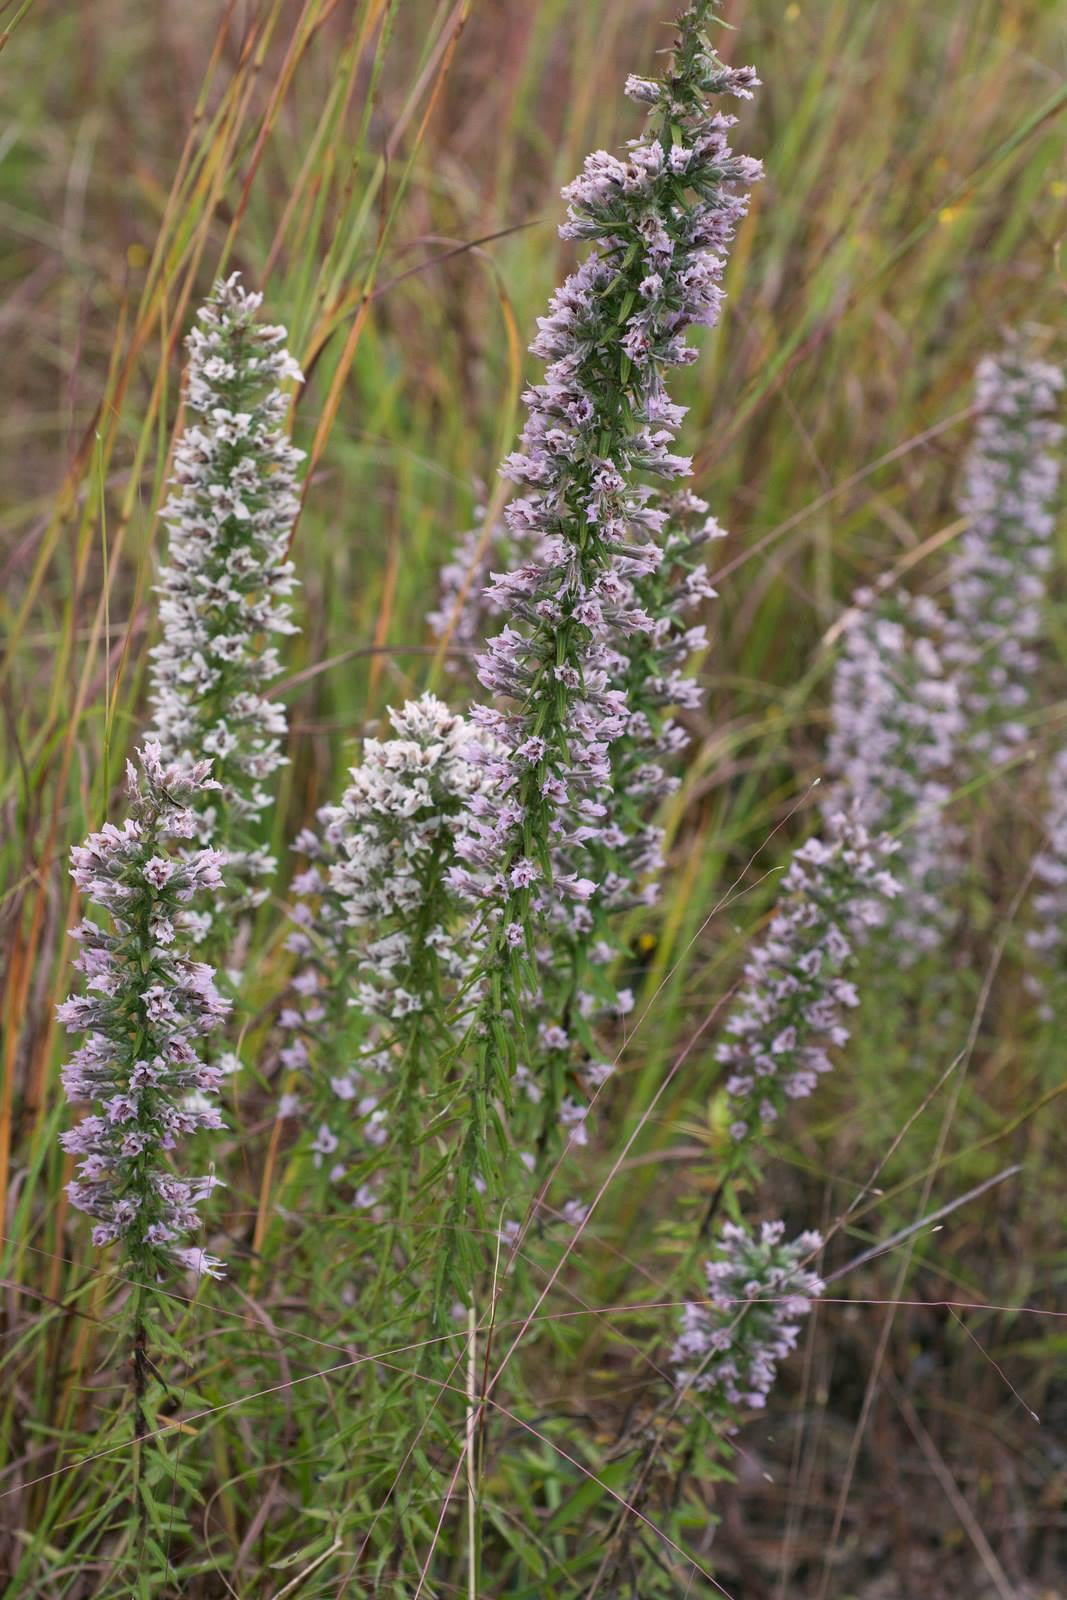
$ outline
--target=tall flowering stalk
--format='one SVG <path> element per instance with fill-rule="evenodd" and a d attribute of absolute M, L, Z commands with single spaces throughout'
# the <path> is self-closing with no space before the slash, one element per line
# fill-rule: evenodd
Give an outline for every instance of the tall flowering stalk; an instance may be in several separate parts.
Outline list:
<path fill-rule="evenodd" d="M 860 822 L 841 813 L 830 820 L 828 842 L 814 837 L 799 848 L 781 884 L 781 902 L 767 932 L 746 961 L 741 989 L 716 1057 L 729 1070 L 726 1082 L 730 1136 L 736 1156 L 779 1118 L 789 1101 L 811 1096 L 821 1075 L 832 1069 L 830 1051 L 848 1041 L 845 1013 L 860 1002 L 856 987 L 844 976 L 860 943 L 885 919 L 887 905 L 899 892 L 899 884 L 886 868 L 896 846 L 886 837 L 872 839 Z"/>
<path fill-rule="evenodd" d="M 317 1125 L 311 1149 L 336 1182 L 346 1177 L 351 1160 L 398 1139 L 405 1150 L 416 1146 L 419 1121 L 432 1113 L 435 1085 L 425 1081 L 431 1065 L 452 1042 L 443 1022 L 459 992 L 466 992 L 480 953 L 480 943 L 447 883 L 455 858 L 455 837 L 466 808 L 486 791 L 485 767 L 470 760 L 471 726 L 430 693 L 389 712 L 395 736 L 384 740 L 368 738 L 339 805 L 320 809 L 318 831 L 305 833 L 297 842 L 312 864 L 293 882 L 299 901 L 289 947 L 303 959 L 283 1021 L 293 1034 L 284 1062 L 307 1076 Z"/>
<path fill-rule="evenodd" d="M 849 809 L 871 833 L 904 829 L 894 871 L 907 888 L 890 915 L 899 960 L 908 961 L 939 946 L 954 917 L 945 891 L 951 879 L 958 840 L 944 813 L 951 794 L 949 775 L 964 728 L 957 683 L 943 662 L 941 644 L 948 624 L 937 606 L 925 596 L 859 590 L 844 620 L 842 643 L 833 679 L 832 732 L 825 763 L 832 779 L 825 809 L 828 815 Z"/>
<path fill-rule="evenodd" d="M 287 551 L 298 508 L 296 469 L 303 453 L 290 445 L 282 429 L 290 401 L 279 385 L 302 377 L 285 344 L 285 329 L 255 322 L 262 296 L 243 289 L 236 274 L 216 284 L 187 340 L 189 359 L 186 405 L 202 420 L 185 431 L 175 450 L 175 491 L 160 512 L 170 529 L 168 560 L 159 581 L 162 640 L 150 651 L 154 732 L 165 760 L 192 763 L 206 755 L 213 760 L 218 790 L 200 799 L 199 841 L 212 841 L 227 854 L 229 886 L 252 905 L 263 897 L 262 879 L 274 869 L 273 859 L 255 840 L 256 825 L 270 799 L 264 784 L 284 761 L 285 711 L 262 692 L 281 669 L 274 637 L 296 632 L 286 600 L 295 582 Z"/>
<path fill-rule="evenodd" d="M 544 380 L 524 395 L 529 414 L 520 449 L 503 467 L 526 490 L 506 510 L 516 541 L 533 549 L 531 561 L 493 580 L 492 597 L 512 619 L 491 642 L 478 666 L 483 687 L 512 701 L 510 711 L 477 707 L 471 715 L 500 748 L 485 757 L 495 798 L 477 809 L 458 847 L 465 863 L 453 873 L 453 884 L 482 910 L 488 932 L 485 994 L 472 1020 L 473 1059 L 466 1075 L 469 1115 L 449 1226 L 453 1237 L 466 1208 L 471 1175 L 483 1160 L 491 1098 L 505 1090 L 516 1061 L 513 1032 L 523 993 L 536 985 L 529 970 L 535 897 L 542 887 L 582 903 L 597 889 L 581 867 L 557 877 L 552 851 L 587 845 L 603 817 L 603 795 L 612 782 L 610 747 L 627 732 L 629 709 L 624 689 L 611 684 L 612 653 L 629 635 L 654 630 L 656 620 L 632 600 L 628 579 L 653 572 L 662 560 L 663 513 L 652 507 L 647 477 L 671 480 L 688 473 L 691 463 L 669 451 L 683 415 L 664 388 L 667 371 L 696 359 L 684 336 L 689 326 L 718 320 L 725 253 L 748 200 L 742 189 L 761 174 L 758 162 L 733 155 L 726 138 L 734 119 L 708 110 L 707 96 L 722 92 L 749 99 L 758 81 L 750 68 L 729 69 L 718 60 L 704 32 L 715 7 L 705 0 L 683 14 L 672 68 L 662 81 L 630 78 L 626 92 L 651 108 L 651 126 L 622 159 L 598 151 L 564 193 L 570 208 L 561 236 L 592 243 L 591 253 L 555 296 L 530 351 L 548 362 Z"/>
<path fill-rule="evenodd" d="M 764 1222 L 755 1233 L 743 1224 L 726 1222 L 704 1268 L 706 1296 L 684 1303 L 676 1336 L 665 1363 L 670 1385 L 669 1395 L 637 1430 L 635 1470 L 611 1532 L 603 1541 L 605 1553 L 596 1577 L 613 1594 L 622 1574 L 634 1569 L 633 1532 L 653 1496 L 662 1508 L 676 1509 L 687 1482 L 725 1475 L 722 1467 L 707 1469 L 732 1451 L 731 1441 L 748 1413 L 764 1410 L 779 1366 L 796 1348 L 802 1319 L 825 1287 L 809 1264 L 823 1247 L 820 1234 L 809 1231 L 786 1243 L 783 1222 Z M 701 1492 L 701 1522 L 707 1521 L 706 1502 Z"/>
<path fill-rule="evenodd" d="M 117 1245 L 131 1290 L 125 1304 L 132 1371 L 133 1494 L 138 1534 L 137 1564 L 146 1563 L 136 1592 L 148 1592 L 144 1572 L 170 1564 L 152 1534 L 160 1522 L 142 1457 L 151 1432 L 157 1367 L 150 1353 L 163 1337 L 157 1323 L 162 1306 L 154 1286 L 176 1267 L 201 1276 L 222 1277 L 223 1263 L 190 1240 L 201 1224 L 199 1209 L 217 1184 L 214 1176 L 185 1177 L 173 1169 L 174 1152 L 199 1130 L 223 1127 L 215 1097 L 224 1070 L 203 1060 L 200 1042 L 215 1031 L 230 1009 L 216 989 L 214 971 L 189 953 L 199 912 L 194 903 L 206 890 L 215 900 L 222 887 L 222 852 L 189 846 L 201 827 L 200 807 L 216 787 L 207 761 L 165 765 L 158 744 L 148 741 L 140 755 L 140 769 L 127 765 L 129 813 L 121 827 L 110 823 L 72 850 L 72 877 L 108 925 L 85 919 L 73 932 L 82 948 L 75 964 L 85 978 L 85 995 L 70 998 L 58 1008 L 62 1024 L 86 1037 L 61 1074 L 71 1101 L 93 1103 L 95 1110 L 60 1138 L 65 1150 L 79 1157 L 76 1177 L 67 1188 L 72 1205 L 94 1218 L 93 1241 L 98 1247 Z"/>
<path fill-rule="evenodd" d="M 1042 626 L 1041 612 L 1053 553 L 1054 509 L 1060 471 L 1055 449 L 1064 431 L 1052 418 L 1065 377 L 1048 363 L 1026 359 L 1017 342 L 978 365 L 975 438 L 966 467 L 959 506 L 970 522 L 952 571 L 953 629 L 948 657 L 958 671 L 963 708 L 968 720 L 967 746 L 976 769 L 1007 760 L 1026 738 L 1025 713 L 1031 702 L 1038 661 L 1036 646 Z"/>
<path fill-rule="evenodd" d="M 99 1247 L 119 1243 L 126 1264 L 137 1275 L 153 1279 L 174 1264 L 216 1277 L 220 1263 L 186 1241 L 199 1224 L 198 1207 L 215 1186 L 212 1177 L 184 1178 L 173 1172 L 169 1154 L 198 1129 L 223 1126 L 213 1098 L 223 1071 L 203 1061 L 198 1042 L 216 1029 L 230 1008 L 216 990 L 212 967 L 189 956 L 190 928 L 200 914 L 193 904 L 204 890 L 216 897 L 222 886 L 220 851 L 186 847 L 199 828 L 198 805 L 217 786 L 207 775 L 210 764 L 164 765 L 158 744 L 146 742 L 139 771 L 128 765 L 129 814 L 121 828 L 110 823 L 72 850 L 72 877 L 92 904 L 107 915 L 107 928 L 85 919 L 73 932 L 82 949 L 74 965 L 85 977 L 86 994 L 65 1000 L 57 1015 L 68 1030 L 87 1036 L 63 1071 L 63 1085 L 72 1102 L 92 1101 L 98 1109 L 60 1137 L 64 1148 L 81 1159 L 68 1191 L 72 1204 L 95 1219 L 92 1239 Z M 191 1090 L 201 1098 L 194 1107 L 186 1102 Z"/>

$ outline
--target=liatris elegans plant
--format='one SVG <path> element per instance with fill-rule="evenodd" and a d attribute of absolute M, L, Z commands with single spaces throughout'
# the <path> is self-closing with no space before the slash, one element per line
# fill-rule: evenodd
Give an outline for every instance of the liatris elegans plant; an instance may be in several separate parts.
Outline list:
<path fill-rule="evenodd" d="M 296 632 L 287 598 L 295 585 L 288 547 L 298 509 L 296 470 L 303 453 L 289 444 L 282 428 L 290 402 L 280 385 L 303 376 L 285 347 L 285 329 L 255 321 L 262 297 L 244 289 L 237 274 L 217 283 L 188 338 L 189 364 L 185 403 L 201 420 L 182 434 L 173 458 L 177 488 L 160 513 L 170 528 L 168 559 L 159 579 L 162 640 L 151 650 L 154 736 L 166 761 L 213 760 L 217 790 L 198 799 L 202 821 L 196 837 L 226 852 L 228 895 L 250 906 L 260 901 L 274 861 L 254 836 L 257 823 L 270 799 L 264 784 L 284 761 L 285 710 L 263 691 L 281 669 L 274 637 Z M 213 914 L 202 913 L 205 934 Z"/>
<path fill-rule="evenodd" d="M 950 575 L 954 618 L 947 656 L 958 674 L 962 706 L 968 722 L 967 747 L 973 765 L 1003 763 L 1017 751 L 1027 734 L 1026 713 L 1032 702 L 1048 573 L 1053 557 L 1054 509 L 1060 470 L 1056 450 L 1064 430 L 1052 419 L 1064 381 L 1063 372 L 1048 363 L 1027 359 L 1016 339 L 998 357 L 987 357 L 978 365 L 975 436 L 965 470 L 960 508 L 969 521 Z"/>
<path fill-rule="evenodd" d="M 186 1177 L 172 1164 L 184 1138 L 223 1126 L 215 1095 L 224 1072 L 201 1055 L 201 1044 L 228 1014 L 229 1002 L 217 992 L 213 969 L 190 954 L 197 899 L 221 890 L 223 855 L 212 848 L 191 848 L 202 822 L 197 808 L 215 788 L 207 762 L 164 764 L 158 744 L 148 741 L 140 755 L 140 770 L 127 766 L 129 813 L 121 826 L 109 823 L 72 850 L 72 877 L 91 905 L 106 916 L 106 926 L 86 919 L 73 931 L 82 948 L 75 964 L 85 978 L 85 994 L 68 999 L 58 1010 L 62 1023 L 85 1038 L 62 1072 L 64 1088 L 72 1102 L 90 1102 L 95 1109 L 61 1137 L 64 1149 L 79 1159 L 68 1193 L 72 1206 L 94 1218 L 93 1245 L 118 1247 L 119 1282 L 129 1286 L 124 1308 L 132 1359 L 132 1466 L 137 1538 L 138 1595 L 157 1592 L 170 1563 L 158 1539 L 163 1530 L 142 1451 L 153 1425 L 160 1350 L 168 1341 L 160 1321 L 171 1300 L 161 1300 L 156 1288 L 177 1270 L 200 1277 L 221 1277 L 223 1263 L 192 1239 L 202 1224 L 199 1208 L 217 1186 L 215 1176 Z M 170 1526 L 176 1532 L 180 1521 L 171 1507 Z"/>
<path fill-rule="evenodd" d="M 901 890 L 888 868 L 895 846 L 886 836 L 871 838 L 861 823 L 841 812 L 829 820 L 827 841 L 814 836 L 798 849 L 781 884 L 780 902 L 765 937 L 757 943 L 745 964 L 742 984 L 716 1057 L 729 1072 L 725 1084 L 730 1138 L 740 1155 L 779 1118 L 789 1101 L 811 1096 L 821 1075 L 832 1069 L 830 1050 L 844 1044 L 850 1035 L 843 1016 L 860 1001 L 856 987 L 844 975 L 870 930 L 884 922 L 887 906 Z"/>
<path fill-rule="evenodd" d="M 546 171 L 584 125 L 620 123 L 601 102 L 620 8 L 486 7 L 476 30 L 468 4 L 222 7 L 215 44 L 192 7 L 177 41 L 183 62 L 204 63 L 147 129 L 166 122 L 167 148 L 138 150 L 132 208 L 103 203 L 122 141 L 32 137 L 13 162 L 32 211 L 58 190 L 61 247 L 29 215 L 12 340 L 46 368 L 24 391 L 18 362 L 5 556 L 0 1567 L 15 1599 L 856 1592 L 884 1557 L 867 1421 L 902 1460 L 901 1482 L 957 1487 L 912 1520 L 920 1552 L 889 1541 L 915 1588 L 999 1586 L 985 1546 L 940 1538 L 968 1501 L 992 1549 L 1008 1551 L 1003 1592 L 1057 1570 L 1056 1517 L 982 1516 L 1003 1485 L 997 1465 L 1017 1436 L 1037 1507 L 1049 1457 L 1045 1358 L 1059 1335 L 1046 1296 L 1018 1304 L 1054 1228 L 1041 1119 L 1055 1109 L 1065 847 L 1058 761 L 1042 790 L 1023 743 L 1054 749 L 1063 584 L 1053 569 L 1039 639 L 1023 601 L 1037 593 L 1027 535 L 1021 572 L 1026 704 L 980 673 L 1020 665 L 991 633 L 966 660 L 946 659 L 965 517 L 933 532 L 955 391 L 979 319 L 1024 297 L 1042 315 L 1056 75 L 1044 72 L 1036 29 L 986 42 L 972 28 L 957 73 L 958 18 L 821 31 L 790 5 L 780 29 L 737 6 L 678 0 L 677 30 L 648 17 L 657 80 L 632 78 L 623 136 L 569 187 L 564 243 L 527 228 L 482 233 L 541 206 Z M 821 729 L 823 658 L 810 659 L 826 586 L 862 561 L 919 597 L 883 587 L 843 618 L 824 824 L 772 898 L 790 853 L 818 823 L 793 807 Z M 266 311 L 225 268 L 191 339 L 170 465 L 174 314 L 219 248 L 282 294 L 312 386 L 285 411 L 298 376 Z M 134 797 L 80 853 L 80 973 L 62 977 L 55 946 L 85 797 L 113 779 L 117 742 L 155 727 Z M 455 505 L 526 388 L 523 437 L 417 637 Z M 967 129 L 952 83 L 978 107 L 987 177 L 943 207 L 959 175 L 923 158 L 905 79 L 940 84 L 929 134 Z M 163 628 L 143 629 L 143 560 L 156 486 L 177 475 L 161 526 Z M 570 271 L 533 348 L 516 347 L 510 305 L 523 306 L 555 253 Z M 1030 1193 L 955 1231 L 1008 1139 Z M 507 68 L 481 109 L 506 138 L 484 159 L 477 118 L 460 113 L 485 41 Z M 1011 728 L 1007 782 L 971 755 L 958 703 Z M 863 1264 L 848 1310 L 810 1317 L 811 1358 L 789 1356 L 822 1277 Z M 738 140 L 731 118 L 754 86 L 741 22 L 775 70 L 756 132 Z M 915 229 L 885 150 L 911 152 L 937 227 Z M 708 504 L 737 526 L 713 609 Z M 728 146 L 777 150 L 778 172 L 742 221 L 754 168 Z M 1022 476 L 998 459 L 990 482 L 1014 518 Z M 317 466 L 296 541 L 305 424 Z M 1018 1006 L 1020 968 L 1038 985 L 1049 1026 Z M 129 129 L 153 70 L 124 73 Z M 91 294 L 63 280 L 85 234 Z M 85 1039 L 58 1040 L 53 995 Z M 841 811 L 860 859 L 848 862 L 832 820 Z M 49 1098 L 60 1062 L 76 1108 Z"/>
<path fill-rule="evenodd" d="M 203 1250 L 188 1245 L 187 1235 L 200 1224 L 196 1208 L 215 1186 L 212 1177 L 186 1179 L 174 1173 L 166 1157 L 199 1128 L 221 1128 L 218 1108 L 184 1104 L 189 1090 L 208 1097 L 217 1089 L 223 1071 L 201 1059 L 199 1040 L 215 1031 L 230 1006 L 218 993 L 211 967 L 188 954 L 198 895 L 222 888 L 222 853 L 211 848 L 184 848 L 200 827 L 195 805 L 216 788 L 206 761 L 190 766 L 163 763 L 159 746 L 149 740 L 140 756 L 141 771 L 128 764 L 129 814 L 121 828 L 110 823 L 72 851 L 72 877 L 91 904 L 108 914 L 109 928 L 85 919 L 73 933 L 82 947 L 75 964 L 86 980 L 86 994 L 66 1000 L 58 1014 L 68 1031 L 85 1033 L 85 1040 L 63 1071 L 64 1088 L 72 1102 L 93 1101 L 99 1109 L 61 1137 L 64 1148 L 81 1159 L 69 1192 L 72 1205 L 94 1217 L 93 1241 L 99 1246 L 120 1244 L 126 1269 L 152 1279 L 170 1264 L 217 1276 L 219 1264 Z"/>
<path fill-rule="evenodd" d="M 723 93 L 749 99 L 758 81 L 750 68 L 728 69 L 717 58 L 705 32 L 715 8 L 705 0 L 682 15 L 673 65 L 662 81 L 630 78 L 627 94 L 650 107 L 651 126 L 622 159 L 598 151 L 564 193 L 570 208 L 562 236 L 592 243 L 592 252 L 558 292 L 530 350 L 548 363 L 544 380 L 524 395 L 529 414 L 520 449 L 503 469 L 526 489 L 506 510 L 517 544 L 532 548 L 531 560 L 494 580 L 491 596 L 511 620 L 489 644 L 478 668 L 484 688 L 511 701 L 510 710 L 475 707 L 471 714 L 498 747 L 485 755 L 495 797 L 477 810 L 458 846 L 464 865 L 453 870 L 452 885 L 481 911 L 486 929 L 485 983 L 461 1057 L 466 1088 L 466 1124 L 439 1278 L 439 1295 L 447 1287 L 475 1173 L 485 1167 L 490 1103 L 503 1094 L 518 1063 L 513 1030 L 525 993 L 535 989 L 533 907 L 541 888 L 581 903 L 598 887 L 582 869 L 583 851 L 596 839 L 611 774 L 610 747 L 626 733 L 630 714 L 624 689 L 612 685 L 612 653 L 632 634 L 654 630 L 657 621 L 630 598 L 628 579 L 652 572 L 660 564 L 663 515 L 650 505 L 649 476 L 670 481 L 690 471 L 690 463 L 668 449 L 683 417 L 664 387 L 667 372 L 696 358 L 683 336 L 689 327 L 718 320 L 725 253 L 747 203 L 744 189 L 761 174 L 758 162 L 734 155 L 726 139 L 733 119 L 708 109 L 708 95 Z M 556 876 L 552 853 L 562 847 L 576 851 L 575 870 Z"/>
<path fill-rule="evenodd" d="M 892 930 L 899 959 L 910 963 L 920 953 L 938 948 L 955 915 L 949 895 L 958 840 L 946 816 L 952 766 L 964 728 L 956 680 L 946 669 L 940 648 L 947 624 L 937 605 L 926 596 L 858 590 L 843 621 L 842 642 L 833 677 L 832 730 L 825 763 L 832 780 L 823 810 L 827 817 L 847 809 L 872 833 L 901 831 L 893 875 L 905 886 L 884 926 Z"/>
<path fill-rule="evenodd" d="M 809 1264 L 822 1251 L 822 1237 L 811 1230 L 786 1243 L 783 1222 L 764 1222 L 756 1232 L 735 1221 L 723 1225 L 711 1259 L 705 1262 L 706 1297 L 683 1304 L 679 1327 L 657 1387 L 662 1396 L 654 1412 L 636 1428 L 631 1441 L 636 1470 L 605 1546 L 597 1581 L 606 1586 L 632 1567 L 635 1527 L 634 1512 L 655 1497 L 661 1507 L 675 1508 L 688 1488 L 700 1507 L 700 1527 L 715 1519 L 709 1507 L 708 1484 L 730 1476 L 726 1461 L 734 1451 L 733 1437 L 750 1414 L 764 1410 L 780 1364 L 796 1349 L 802 1319 L 825 1287 Z"/>
<path fill-rule="evenodd" d="M 304 962 L 293 984 L 296 996 L 281 1020 L 295 1034 L 282 1059 L 307 1080 L 316 1128 L 312 1149 L 336 1182 L 346 1176 L 355 1157 L 382 1148 L 398 1129 L 407 1133 L 393 1153 L 396 1162 L 417 1145 L 416 1124 L 430 1109 L 440 1088 L 430 1067 L 452 1044 L 444 1023 L 458 995 L 467 991 L 481 948 L 467 908 L 456 900 L 447 885 L 464 810 L 486 791 L 485 766 L 469 760 L 473 729 L 432 693 L 389 713 L 395 735 L 388 739 L 367 738 L 339 805 L 320 809 L 318 832 L 306 831 L 297 842 L 312 863 L 293 883 L 300 899 L 288 945 Z M 372 1192 L 357 1184 L 365 1201 Z"/>

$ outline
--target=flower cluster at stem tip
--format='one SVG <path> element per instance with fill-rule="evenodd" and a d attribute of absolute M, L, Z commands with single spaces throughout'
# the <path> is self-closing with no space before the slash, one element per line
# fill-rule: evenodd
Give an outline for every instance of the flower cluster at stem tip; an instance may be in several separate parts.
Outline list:
<path fill-rule="evenodd" d="M 855 985 L 842 975 L 871 928 L 883 923 L 887 906 L 901 890 L 887 866 L 897 846 L 884 835 L 873 839 L 855 818 L 840 813 L 829 820 L 829 840 L 811 838 L 797 850 L 781 885 L 781 900 L 768 931 L 746 960 L 740 992 L 716 1055 L 729 1072 L 726 1082 L 731 1139 L 739 1145 L 778 1119 L 787 1101 L 811 1096 L 821 1075 L 831 1069 L 830 1049 L 843 1045 L 849 1037 L 843 1014 L 860 1002 Z"/>
<path fill-rule="evenodd" d="M 783 1222 L 764 1222 L 756 1234 L 733 1222 L 722 1226 L 718 1256 L 705 1265 L 708 1303 L 687 1303 L 682 1312 L 682 1326 L 670 1355 L 676 1383 L 700 1393 L 715 1408 L 730 1415 L 740 1409 L 763 1409 L 779 1363 L 795 1349 L 799 1333 L 798 1318 L 810 1312 L 811 1300 L 823 1294 L 823 1282 L 803 1264 L 815 1257 L 822 1247 L 821 1235 L 810 1231 L 785 1244 Z"/>

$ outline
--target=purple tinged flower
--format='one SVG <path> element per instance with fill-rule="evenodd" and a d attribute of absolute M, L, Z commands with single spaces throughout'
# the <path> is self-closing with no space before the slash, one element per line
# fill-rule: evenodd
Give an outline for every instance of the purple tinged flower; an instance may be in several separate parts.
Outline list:
<path fill-rule="evenodd" d="M 585 1146 L 588 1142 L 588 1133 L 585 1125 L 589 1109 L 588 1105 L 579 1102 L 569 1096 L 563 1100 L 560 1109 L 560 1122 L 569 1135 L 569 1143 L 573 1146 Z"/>
<path fill-rule="evenodd" d="M 538 1038 L 543 1049 L 547 1051 L 557 1051 L 566 1049 L 570 1041 L 566 1030 L 556 1024 L 540 1023 L 538 1030 Z"/>
<path fill-rule="evenodd" d="M 518 889 L 528 887 L 538 880 L 540 873 L 535 864 L 523 858 L 511 870 L 509 876 L 512 887 Z"/>
<path fill-rule="evenodd" d="M 756 74 L 719 63 L 703 30 L 710 8 L 702 3 L 685 14 L 674 69 L 652 93 L 633 79 L 629 91 L 654 110 L 648 131 L 620 156 L 597 152 L 563 194 L 570 207 L 562 236 L 590 241 L 591 253 L 557 292 L 530 348 L 547 369 L 522 397 L 528 413 L 521 444 L 501 470 L 521 487 L 505 512 L 506 530 L 464 540 L 432 624 L 439 635 L 459 608 L 470 640 L 481 622 L 459 598 L 463 582 L 497 545 L 482 612 L 503 622 L 477 659 L 478 679 L 499 703 L 472 707 L 469 718 L 492 743 L 492 796 L 465 812 L 446 884 L 469 902 L 485 941 L 480 985 L 467 990 L 465 1020 L 472 1049 L 457 1057 L 466 1073 L 468 1127 L 463 1158 L 490 1172 L 482 1147 L 491 1098 L 506 1095 L 510 1079 L 577 1143 L 584 1142 L 588 1106 L 569 1088 L 597 1089 L 611 1068 L 585 1056 L 590 1026 L 623 1016 L 633 1002 L 626 991 L 613 999 L 603 968 L 612 958 L 608 918 L 652 900 L 662 850 L 652 811 L 677 783 L 671 769 L 687 738 L 671 711 L 699 704 L 700 692 L 684 669 L 705 638 L 682 614 L 711 593 L 706 576 L 692 579 L 692 551 L 719 531 L 709 522 L 695 538 L 671 529 L 671 512 L 647 479 L 673 482 L 691 472 L 690 459 L 670 449 L 685 413 L 665 392 L 670 370 L 696 358 L 685 342 L 688 328 L 718 320 L 726 254 L 760 166 L 734 157 L 726 140 L 734 119 L 708 110 L 708 93 L 752 94 Z M 520 1070 L 510 1044 L 525 1025 L 534 1053 Z M 536 975 L 519 955 L 525 926 L 535 933 Z M 704 504 L 678 494 L 682 522 Z M 562 993 L 554 975 L 567 970 L 573 993 Z M 453 1227 L 442 1273 L 448 1277 Z"/>
<path fill-rule="evenodd" d="M 171 1253 L 176 1261 L 187 1270 L 199 1277 L 206 1276 L 219 1280 L 225 1276 L 225 1265 L 220 1259 L 197 1247 L 172 1248 Z"/>
<path fill-rule="evenodd" d="M 174 871 L 174 863 L 170 859 L 156 856 L 145 864 L 144 871 L 145 879 L 156 888 L 163 888 L 171 877 Z"/>

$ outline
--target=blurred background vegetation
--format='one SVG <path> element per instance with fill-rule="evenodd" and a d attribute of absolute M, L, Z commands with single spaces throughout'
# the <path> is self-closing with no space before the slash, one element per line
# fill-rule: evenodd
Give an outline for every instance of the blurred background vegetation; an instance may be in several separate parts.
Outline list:
<path fill-rule="evenodd" d="M 280 856 L 389 703 L 430 685 L 462 697 L 466 678 L 437 659 L 425 622 L 440 565 L 480 503 L 501 504 L 495 466 L 514 435 L 534 318 L 572 257 L 556 238 L 560 188 L 592 147 L 616 147 L 640 127 L 620 85 L 671 43 L 663 0 L 191 0 L 37 3 L 6 8 L 0 186 L 5 468 L 0 486 L 0 773 L 4 1052 L 0 1128 L 5 1384 L 1 1490 L 30 1479 L 76 1419 L 98 1355 L 87 1322 L 57 1340 L 52 1308 L 86 1280 L 85 1241 L 63 1210 L 54 1001 L 67 991 L 68 847 L 101 819 L 141 726 L 159 505 L 178 406 L 181 338 L 217 273 L 241 268 L 305 368 L 294 433 L 311 457 L 305 507 L 294 542 L 304 607 L 284 682 L 293 737 L 273 834 Z M 801 834 L 825 739 L 829 631 L 856 584 L 894 569 L 936 594 L 960 523 L 953 504 L 977 359 L 1023 321 L 1061 358 L 1067 38 L 1062 0 L 725 0 L 720 53 L 763 77 L 736 141 L 767 168 L 730 262 L 726 316 L 681 384 L 700 491 L 727 530 L 702 674 L 710 695 L 669 820 L 673 865 L 661 905 L 633 927 L 634 972 L 658 998 L 613 1109 L 616 1150 L 688 1035 L 736 977 L 741 944 L 773 892 L 770 874 Z M 834 1219 L 880 1169 L 848 1232 L 852 1255 L 1017 1160 L 1024 1174 L 954 1215 L 941 1232 L 854 1275 L 822 1310 L 773 1418 L 744 1436 L 736 1486 L 717 1490 L 716 1571 L 737 1596 L 1067 1595 L 1067 1465 L 1063 1322 L 1011 1308 L 1066 1312 L 1063 1231 L 1062 1045 L 1028 1022 L 1013 956 L 1012 904 L 1037 838 L 1036 790 L 1023 769 L 972 803 L 975 884 L 951 982 L 862 1013 L 853 1065 L 782 1138 L 772 1195 L 800 1227 Z M 717 1086 L 709 1051 L 679 1074 L 598 1218 L 597 1235 L 637 1260 L 713 1170 Z M 1055 579 L 1046 693 L 1034 753 L 1062 738 L 1067 621 L 1062 567 Z M 619 1366 L 588 1333 L 589 1392 L 566 1401 L 593 1410 L 606 1448 L 628 1400 Z M 10 1571 L 47 1503 L 41 1489 L 0 1501 Z M 624 1280 L 608 1247 L 585 1275 L 611 1305 Z M 258 1159 L 249 1158 L 249 1206 L 263 1206 Z M 528 1381 L 553 1394 L 551 1351 Z M 745 899 L 711 915 L 735 881 Z M 256 970 L 271 991 L 271 947 Z M 274 1592 L 247 1575 L 240 1595 Z M 15 1421 L 38 1405 L 37 1434 Z"/>

